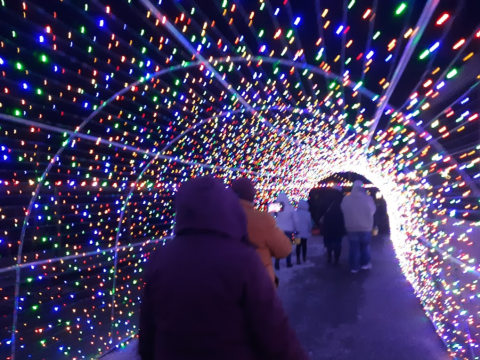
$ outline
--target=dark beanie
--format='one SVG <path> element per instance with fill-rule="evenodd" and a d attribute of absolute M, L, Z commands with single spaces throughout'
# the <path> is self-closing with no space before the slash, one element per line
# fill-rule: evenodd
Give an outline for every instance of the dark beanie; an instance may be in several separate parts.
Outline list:
<path fill-rule="evenodd" d="M 213 232 L 220 233 L 229 237 L 240 240 L 247 237 L 247 224 L 244 211 L 236 195 L 230 188 L 226 188 L 224 182 L 217 178 L 206 176 L 191 179 L 181 185 L 176 195 L 175 206 L 176 206 L 175 227 L 175 235 L 192 234 L 206 232 Z"/>
<path fill-rule="evenodd" d="M 251 180 L 247 178 L 238 178 L 232 182 L 232 190 L 237 194 L 239 198 L 250 202 L 253 202 L 255 198 L 256 192 L 255 186 Z"/>

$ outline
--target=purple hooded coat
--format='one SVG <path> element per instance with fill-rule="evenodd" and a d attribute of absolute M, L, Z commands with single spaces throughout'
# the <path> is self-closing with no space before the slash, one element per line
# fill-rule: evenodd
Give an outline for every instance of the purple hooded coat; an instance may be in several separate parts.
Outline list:
<path fill-rule="evenodd" d="M 236 195 L 219 180 L 207 176 L 188 181 L 181 186 L 176 199 L 176 239 L 152 253 L 145 277 L 145 293 L 141 306 L 140 322 L 139 351 L 142 360 L 303 360 L 307 358 L 294 332 L 289 325 L 288 320 L 267 273 L 254 248 L 246 243 L 246 218 Z"/>

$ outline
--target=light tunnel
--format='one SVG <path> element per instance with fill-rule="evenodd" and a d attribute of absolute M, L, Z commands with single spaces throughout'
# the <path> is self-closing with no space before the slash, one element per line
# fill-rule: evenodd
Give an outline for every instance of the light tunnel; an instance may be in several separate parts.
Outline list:
<path fill-rule="evenodd" d="M 480 28 L 472 2 L 439 0 L 395 1 L 364 0 L 322 1 L 261 0 L 161 1 L 146 0 L 24 1 L 0 0 L 0 264 L 0 357 L 8 359 L 94 359 L 120 346 L 137 334 L 143 270 L 151 250 L 172 240 L 175 194 L 182 183 L 194 176 L 213 175 L 228 183 L 242 175 L 254 179 L 260 192 L 257 205 L 263 207 L 281 191 L 286 191 L 296 203 L 321 181 L 335 173 L 354 172 L 368 178 L 384 195 L 389 215 L 392 242 L 403 272 L 415 291 L 421 305 L 454 359 L 480 359 L 480 294 L 476 288 L 480 273 L 478 258 L 479 190 L 478 122 L 480 105 Z"/>

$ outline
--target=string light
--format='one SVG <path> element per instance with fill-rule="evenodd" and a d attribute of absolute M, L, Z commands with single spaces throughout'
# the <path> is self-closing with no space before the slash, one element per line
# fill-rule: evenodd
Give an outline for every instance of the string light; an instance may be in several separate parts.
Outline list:
<path fill-rule="evenodd" d="M 449 19 L 450 15 L 447 13 L 444 14 L 437 20 L 436 25 L 442 25 Z"/>

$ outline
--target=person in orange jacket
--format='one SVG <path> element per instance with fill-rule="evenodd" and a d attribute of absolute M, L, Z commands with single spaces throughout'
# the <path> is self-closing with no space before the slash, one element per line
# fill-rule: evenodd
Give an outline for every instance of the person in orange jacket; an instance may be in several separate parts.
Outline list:
<path fill-rule="evenodd" d="M 256 190 L 252 181 L 246 178 L 240 178 L 233 181 L 232 186 L 233 191 L 238 195 L 241 204 L 246 214 L 249 240 L 256 247 L 257 251 L 273 282 L 277 282 L 273 267 L 272 258 L 281 259 L 287 257 L 292 251 L 292 242 L 281 229 L 277 227 L 275 219 L 269 214 L 258 210 L 254 208 L 254 202 Z"/>

